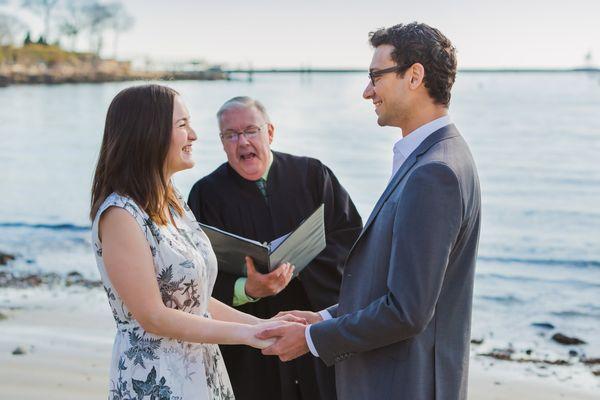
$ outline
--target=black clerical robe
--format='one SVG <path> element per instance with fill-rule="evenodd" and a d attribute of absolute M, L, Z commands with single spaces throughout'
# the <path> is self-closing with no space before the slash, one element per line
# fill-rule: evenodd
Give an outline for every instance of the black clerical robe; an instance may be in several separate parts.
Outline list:
<path fill-rule="evenodd" d="M 338 181 L 330 169 L 317 160 L 273 151 L 273 160 L 266 183 L 266 198 L 259 190 L 255 182 L 243 179 L 227 162 L 196 183 L 190 193 L 188 203 L 199 221 L 241 236 L 263 242 L 269 242 L 293 230 L 321 204 L 325 203 L 325 227 L 327 247 L 279 294 L 239 306 L 239 310 L 263 318 L 269 318 L 281 311 L 297 309 L 318 311 L 337 303 L 345 258 L 362 228 L 362 221 L 348 194 Z M 259 350 L 244 346 L 220 346 L 237 400 L 255 400 L 335 399 L 335 381 L 333 368 L 328 368 L 318 359 L 309 354 L 287 363 L 281 363 L 277 357 L 263 356 Z M 232 306 L 235 281 L 240 277 L 219 271 L 212 296 Z"/>

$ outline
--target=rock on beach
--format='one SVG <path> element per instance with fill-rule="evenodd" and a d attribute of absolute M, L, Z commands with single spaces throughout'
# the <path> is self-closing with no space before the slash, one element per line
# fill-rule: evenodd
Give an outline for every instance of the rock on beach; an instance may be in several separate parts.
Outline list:
<path fill-rule="evenodd" d="M 561 333 L 557 333 L 552 336 L 552 340 L 553 340 L 558 343 L 565 345 L 577 345 L 586 344 L 586 342 L 576 337 L 570 337 L 565 335 Z"/>
<path fill-rule="evenodd" d="M 0 265 L 5 265 L 10 261 L 15 260 L 16 257 L 14 255 L 2 252 L 1 250 L 0 253 Z"/>

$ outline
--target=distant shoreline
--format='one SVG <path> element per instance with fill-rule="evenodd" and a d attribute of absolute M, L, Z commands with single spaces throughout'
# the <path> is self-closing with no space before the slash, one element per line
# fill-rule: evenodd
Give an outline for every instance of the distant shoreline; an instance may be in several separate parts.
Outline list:
<path fill-rule="evenodd" d="M 600 73 L 600 68 L 462 68 L 457 71 L 460 73 L 562 73 L 583 72 Z M 229 74 L 237 73 L 252 74 L 291 73 L 304 73 L 308 74 L 313 73 L 365 73 L 366 69 L 352 69 L 320 68 L 266 68 L 262 69 L 224 69 L 223 72 Z"/>
<path fill-rule="evenodd" d="M 241 69 L 219 70 L 183 71 L 158 71 L 154 72 L 134 71 L 127 71 L 127 73 L 94 73 L 89 75 L 80 73 L 70 75 L 56 74 L 47 72 L 23 74 L 8 74 L 0 72 L 0 88 L 15 85 L 45 84 L 50 85 L 69 83 L 103 83 L 124 81 L 149 80 L 171 81 L 186 80 L 236 80 L 232 75 L 245 75 L 249 81 L 256 74 L 298 74 L 302 75 L 321 74 L 367 74 L 365 69 L 334 69 L 320 68 L 310 69 L 288 68 L 273 69 Z M 529 74 L 550 73 L 554 74 L 569 73 L 577 73 L 600 74 L 600 68 L 574 68 L 552 69 L 537 68 L 533 69 L 507 68 L 465 68 L 458 70 L 458 73 L 473 74 Z"/>
<path fill-rule="evenodd" d="M 83 53 L 67 51 L 57 45 L 37 44 L 27 44 L 22 47 L 0 46 L 0 87 L 23 84 L 97 83 L 137 80 L 213 80 L 228 79 L 228 74 L 224 73 L 218 66 L 207 66 L 203 69 L 183 70 L 178 69 L 142 71 L 133 69 L 131 61 L 121 61 L 114 59 L 104 59 L 93 53 Z"/>
<path fill-rule="evenodd" d="M 68 51 L 56 45 L 29 43 L 19 47 L 4 45 L 0 46 L 0 87 L 23 84 L 99 83 L 122 81 L 149 80 L 171 81 L 176 80 L 231 80 L 233 74 L 242 75 L 242 79 L 252 81 L 254 74 L 325 74 L 366 73 L 366 68 L 328 68 L 305 66 L 290 68 L 237 68 L 227 69 L 217 65 L 192 64 L 159 71 L 155 70 L 139 70 L 132 68 L 132 61 L 100 58 L 97 54 Z M 600 74 L 600 67 L 589 66 L 573 68 L 460 68 L 458 73 L 569 73 L 580 72 L 592 74 Z"/>
<path fill-rule="evenodd" d="M 216 71 L 206 70 L 204 71 L 159 71 L 153 72 L 133 71 L 125 73 L 109 73 L 95 72 L 89 75 L 80 73 L 74 74 L 48 73 L 47 72 L 39 73 L 4 74 L 0 73 L 0 88 L 15 85 L 22 85 L 41 84 L 52 85 L 70 83 L 70 84 L 85 83 L 101 83 L 131 81 L 143 81 L 158 80 L 165 81 L 188 80 L 229 80 L 229 75 L 221 71 Z"/>

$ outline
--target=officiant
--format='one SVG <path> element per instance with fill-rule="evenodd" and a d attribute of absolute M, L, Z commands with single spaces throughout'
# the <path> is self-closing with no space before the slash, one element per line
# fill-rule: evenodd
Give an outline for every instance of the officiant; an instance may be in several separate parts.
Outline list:
<path fill-rule="evenodd" d="M 217 113 L 221 141 L 228 161 L 193 186 L 188 202 L 198 221 L 259 242 L 269 242 L 292 231 L 323 202 L 325 207 L 326 248 L 294 279 L 290 271 L 281 267 L 267 274 L 262 274 L 250 267 L 246 276 L 237 276 L 220 271 L 212 295 L 221 301 L 261 318 L 269 318 L 281 311 L 298 309 L 318 311 L 337 303 L 345 258 L 362 228 L 362 221 L 349 195 L 329 168 L 314 158 L 296 156 L 271 150 L 275 129 L 264 106 L 257 100 L 247 97 L 236 97 L 226 101 Z M 264 357 L 259 350 L 243 346 L 222 346 L 221 349 L 237 400 L 265 400 L 336 399 L 333 367 L 327 367 L 317 358 L 307 355 L 288 363 L 281 363 L 277 357 Z"/>

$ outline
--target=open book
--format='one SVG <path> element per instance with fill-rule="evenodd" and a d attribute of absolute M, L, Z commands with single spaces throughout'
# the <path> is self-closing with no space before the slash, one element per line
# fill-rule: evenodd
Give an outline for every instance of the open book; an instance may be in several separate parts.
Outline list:
<path fill-rule="evenodd" d="M 245 255 L 253 258 L 256 269 L 262 273 L 267 273 L 275 269 L 281 262 L 288 262 L 295 266 L 294 277 L 313 260 L 326 246 L 324 223 L 324 205 L 322 204 L 292 232 L 274 240 L 270 244 L 262 243 L 239 236 L 208 225 L 199 224 L 208 237 L 216 254 L 219 270 L 240 276 L 246 276 Z"/>

